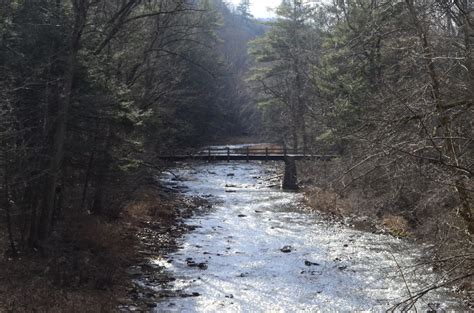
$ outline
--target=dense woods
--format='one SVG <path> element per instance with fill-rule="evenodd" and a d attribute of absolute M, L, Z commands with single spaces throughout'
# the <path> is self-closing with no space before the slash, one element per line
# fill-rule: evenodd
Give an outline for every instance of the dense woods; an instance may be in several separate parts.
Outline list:
<path fill-rule="evenodd" d="M 335 0 L 331 2 L 282 0 L 273 19 L 258 22 L 250 13 L 250 1 L 243 1 L 235 8 L 221 0 L 0 0 L 0 219 L 8 247 L 3 247 L 9 256 L 35 251 L 46 254 L 54 245 L 49 242 L 62 236 L 61 227 L 65 221 L 80 223 L 82 217 L 115 219 L 138 188 L 147 183 L 149 169 L 160 169 L 157 155 L 193 148 L 227 137 L 257 135 L 270 141 L 307 152 L 336 154 L 338 159 L 325 167 L 323 176 L 320 163 L 305 163 L 305 185 L 325 191 L 317 194 L 349 205 L 357 214 L 380 217 L 398 216 L 428 239 L 439 242 L 443 256 L 457 256 L 462 251 L 471 251 L 474 226 L 473 140 L 474 62 L 474 3 L 469 0 Z M 472 263 L 463 263 L 465 272 L 473 273 Z"/>
<path fill-rule="evenodd" d="M 246 68 L 246 43 L 261 32 L 261 27 L 249 22 L 247 16 L 231 12 L 221 1 L 3 1 L 0 13 L 1 44 L 0 49 L 2 106 L 1 150 L 2 208 L 6 213 L 13 252 L 15 240 L 22 246 L 36 247 L 52 233 L 54 220 L 72 212 L 116 215 L 123 201 L 123 188 L 128 188 L 126 181 L 135 179 L 141 168 L 157 154 L 174 148 L 191 146 L 219 135 L 240 135 L 249 124 L 242 125 L 242 120 L 256 118 L 257 114 L 249 105 L 250 100 L 242 84 L 242 74 Z"/>
<path fill-rule="evenodd" d="M 251 52 L 261 65 L 254 68 L 250 81 L 260 94 L 260 103 L 267 126 L 267 131 L 293 147 L 301 146 L 305 149 L 335 151 L 348 158 L 338 173 L 340 178 L 332 182 L 343 189 L 364 179 L 360 185 L 383 184 L 376 192 L 390 194 L 399 204 L 407 217 L 417 224 L 417 216 L 417 204 L 447 206 L 446 210 L 458 211 L 464 221 L 467 233 L 474 234 L 472 198 L 473 187 L 472 180 L 472 126 L 474 17 L 473 4 L 469 1 L 337 1 L 328 6 L 301 1 L 283 1 L 277 12 L 278 18 L 270 23 L 271 29 L 262 37 L 251 43 Z M 386 206 L 397 206 L 395 202 Z M 454 195 L 457 200 L 448 199 Z"/>

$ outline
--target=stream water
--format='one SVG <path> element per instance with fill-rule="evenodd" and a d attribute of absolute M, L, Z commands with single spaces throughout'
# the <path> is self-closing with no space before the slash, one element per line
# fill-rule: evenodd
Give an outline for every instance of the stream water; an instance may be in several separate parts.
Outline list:
<path fill-rule="evenodd" d="M 285 191 L 270 186 L 269 178 L 276 175 L 276 164 L 255 162 L 223 163 L 197 163 L 183 164 L 173 171 L 173 175 L 165 175 L 160 179 L 166 184 L 176 184 L 188 194 L 209 198 L 214 203 L 212 209 L 188 219 L 186 223 L 197 227 L 181 239 L 179 250 L 169 255 L 167 260 L 151 260 L 157 264 L 162 264 L 176 279 L 169 287 L 189 296 L 167 298 L 157 304 L 154 312 L 281 312 L 320 311 L 352 311 L 357 310 L 384 311 L 440 279 L 429 266 L 415 266 L 427 247 L 412 244 L 387 235 L 375 234 L 355 230 L 338 223 L 327 221 L 317 214 L 302 208 L 302 194 Z M 456 299 L 451 297 L 447 290 L 438 290 L 427 295 L 415 305 L 418 309 L 442 311 L 459 309 Z"/>

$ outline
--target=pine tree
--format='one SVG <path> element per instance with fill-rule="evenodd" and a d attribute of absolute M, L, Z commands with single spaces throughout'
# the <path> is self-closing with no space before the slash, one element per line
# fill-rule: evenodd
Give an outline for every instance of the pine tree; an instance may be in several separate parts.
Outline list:
<path fill-rule="evenodd" d="M 305 77 L 308 71 L 307 57 L 312 43 L 310 20 L 313 10 L 309 5 L 297 0 L 284 0 L 276 11 L 278 17 L 276 21 L 268 24 L 272 28 L 262 37 L 251 43 L 251 52 L 261 65 L 254 68 L 254 74 L 251 79 L 263 95 L 261 105 L 268 105 L 267 113 L 279 115 L 275 112 L 269 113 L 273 110 L 281 111 L 284 120 L 280 121 L 285 132 L 285 141 L 291 140 L 293 149 L 297 149 L 301 142 L 305 150 L 307 146 L 307 136 L 305 115 L 309 104 L 307 101 L 308 81 Z"/>
<path fill-rule="evenodd" d="M 251 5 L 250 0 L 241 0 L 241 1 L 237 7 L 237 11 L 238 13 L 241 17 L 244 22 L 247 22 L 253 18 L 252 14 L 250 12 Z"/>

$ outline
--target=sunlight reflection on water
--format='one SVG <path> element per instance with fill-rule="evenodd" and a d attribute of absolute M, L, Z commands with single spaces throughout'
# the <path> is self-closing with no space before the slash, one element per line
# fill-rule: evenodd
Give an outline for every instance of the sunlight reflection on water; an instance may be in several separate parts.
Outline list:
<path fill-rule="evenodd" d="M 178 183 L 186 187 L 190 195 L 212 195 L 217 200 L 211 212 L 188 219 L 185 223 L 201 226 L 182 238 L 182 249 L 169 256 L 174 261 L 168 269 L 177 279 L 172 288 L 189 293 L 200 293 L 197 297 L 171 298 L 157 304 L 156 312 L 290 312 L 313 311 L 352 311 L 357 310 L 384 311 L 409 295 L 408 288 L 414 292 L 439 279 L 428 267 L 411 267 L 423 253 L 422 249 L 402 240 L 385 235 L 379 235 L 363 232 L 325 221 L 317 215 L 301 209 L 302 194 L 266 187 L 262 183 L 265 177 L 275 176 L 275 167 L 269 163 L 221 163 L 184 165 L 173 172 L 183 179 Z M 443 290 L 428 295 L 417 307 L 428 309 L 428 303 L 436 303 L 447 309 L 456 309 L 456 301 L 448 297 Z M 206 270 L 188 266 L 191 261 L 206 264 Z M 407 281 L 406 287 L 397 264 L 401 266 Z M 170 182 L 173 177 L 164 175 L 161 181 Z M 283 246 L 288 246 L 289 253 L 282 253 Z"/>

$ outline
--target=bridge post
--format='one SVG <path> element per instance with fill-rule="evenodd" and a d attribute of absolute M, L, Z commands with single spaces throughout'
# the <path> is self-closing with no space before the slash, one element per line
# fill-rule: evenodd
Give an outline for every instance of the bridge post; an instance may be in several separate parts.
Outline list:
<path fill-rule="evenodd" d="M 227 147 L 227 161 L 229 164 L 230 160 L 230 149 L 231 148 Z"/>
<path fill-rule="evenodd" d="M 285 170 L 283 179 L 282 186 L 283 189 L 292 190 L 296 190 L 298 189 L 297 180 L 297 171 L 295 159 L 294 157 L 285 157 Z"/>
<path fill-rule="evenodd" d="M 268 147 L 266 147 L 265 150 L 265 161 L 268 161 Z"/>
<path fill-rule="evenodd" d="M 208 163 L 210 163 L 211 159 L 211 149 L 209 146 L 208 151 Z"/>

